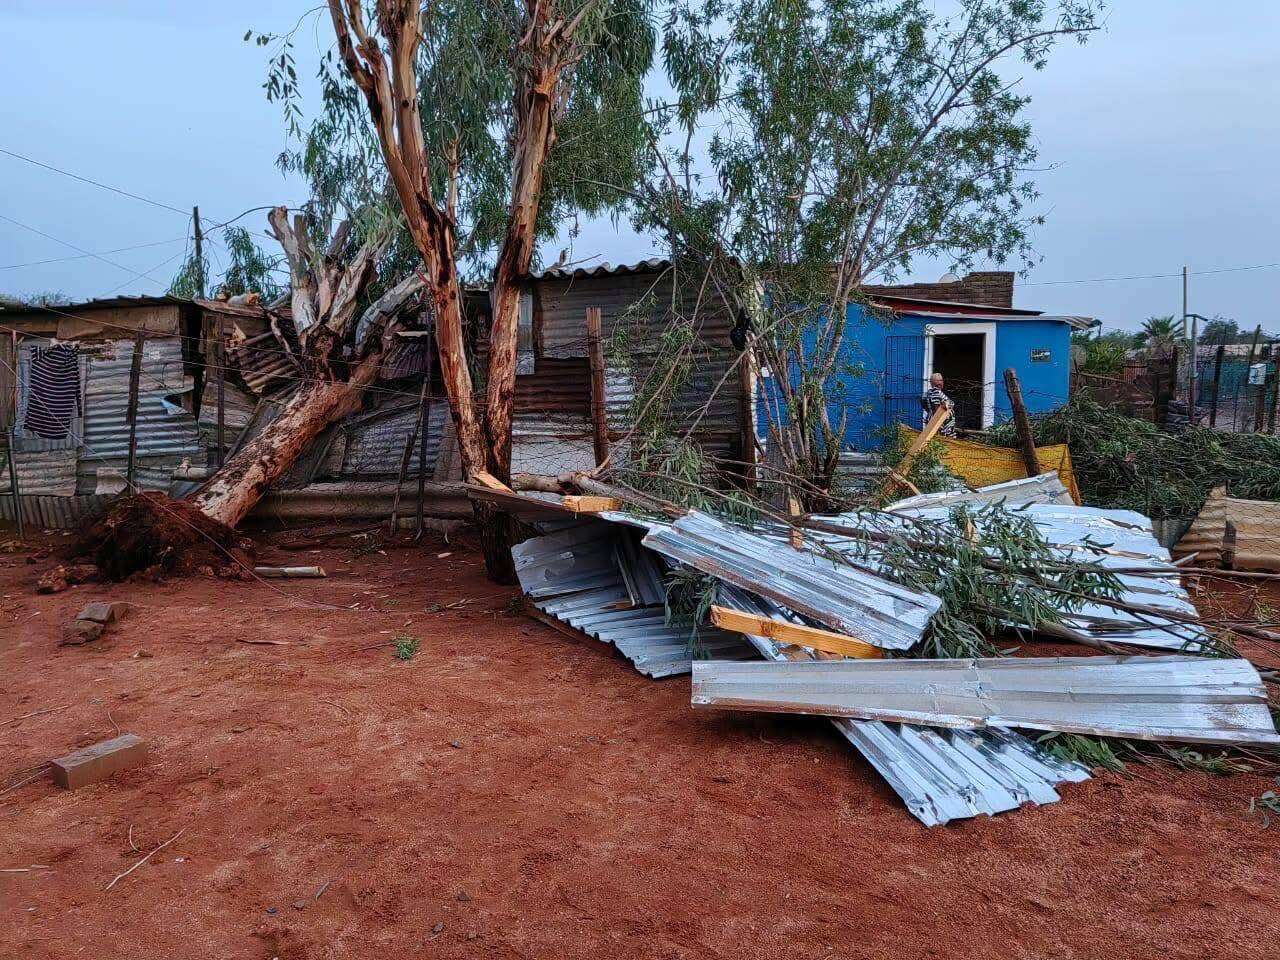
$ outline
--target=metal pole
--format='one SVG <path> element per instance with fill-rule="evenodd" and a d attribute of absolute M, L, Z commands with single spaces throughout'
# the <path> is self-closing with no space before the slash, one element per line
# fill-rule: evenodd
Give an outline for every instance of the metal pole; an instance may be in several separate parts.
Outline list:
<path fill-rule="evenodd" d="M 1188 289 L 1189 283 L 1189 267 L 1184 265 L 1182 269 L 1182 314 L 1183 322 L 1182 337 L 1186 340 L 1188 333 L 1188 328 L 1187 324 L 1189 307 Z"/>
<path fill-rule="evenodd" d="M 1192 326 L 1188 389 L 1189 401 L 1189 421 L 1192 426 L 1197 425 L 1197 412 L 1196 408 L 1198 387 L 1198 325 L 1199 319 L 1198 315 L 1193 315 L 1191 319 Z"/>

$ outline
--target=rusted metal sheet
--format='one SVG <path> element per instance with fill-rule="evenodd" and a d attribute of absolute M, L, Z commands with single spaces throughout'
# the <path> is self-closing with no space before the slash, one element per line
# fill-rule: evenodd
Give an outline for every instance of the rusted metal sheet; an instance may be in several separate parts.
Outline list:
<path fill-rule="evenodd" d="M 705 662 L 693 664 L 693 706 L 822 715 L 964 729 L 1008 728 L 1231 746 L 1280 746 L 1261 678 L 1248 660 L 1178 656 L 1080 657 L 931 660 L 833 660 L 774 663 Z"/>
<path fill-rule="evenodd" d="M 296 381 L 301 375 L 297 366 L 273 332 L 269 331 L 242 341 L 229 343 L 227 349 L 227 364 L 237 371 L 248 387 L 260 396 L 290 381 Z"/>
<path fill-rule="evenodd" d="M 772 600 L 847 635 L 885 649 L 907 650 L 920 640 L 930 618 L 940 609 L 941 601 L 933 595 L 916 592 L 833 559 L 761 536 L 694 510 L 667 527 L 651 531 L 643 541 L 647 547 L 736 586 Z"/>

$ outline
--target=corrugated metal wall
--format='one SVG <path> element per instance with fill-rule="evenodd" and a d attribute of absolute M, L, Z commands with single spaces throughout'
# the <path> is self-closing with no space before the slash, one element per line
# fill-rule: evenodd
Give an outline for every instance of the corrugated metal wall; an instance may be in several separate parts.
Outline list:
<path fill-rule="evenodd" d="M 535 342 L 542 358 L 586 357 L 586 310 L 593 306 L 601 308 L 608 371 L 606 390 L 611 430 L 625 430 L 630 426 L 632 391 L 654 372 L 660 341 L 675 312 L 686 313 L 699 293 L 697 285 L 673 301 L 673 274 L 668 271 L 588 277 L 544 278 L 534 281 Z M 689 386 L 675 399 L 671 411 L 672 429 L 678 432 L 699 420 L 695 434 L 708 454 L 736 457 L 740 438 L 739 409 L 740 378 L 736 366 L 737 352 L 728 336 L 733 323 L 732 312 L 712 296 L 706 296 L 698 312 L 700 326 L 694 377 Z M 611 361 L 608 345 L 620 328 L 625 329 L 632 348 L 629 370 L 619 369 Z M 647 301 L 652 307 L 638 314 L 632 308 Z"/>
<path fill-rule="evenodd" d="M 168 399 L 192 390 L 192 379 L 184 374 L 180 339 L 150 339 L 144 343 L 139 389 L 135 483 L 148 489 L 167 489 L 173 468 L 185 458 L 194 463 L 204 463 L 204 451 L 195 417 Z M 130 340 L 105 341 L 89 358 L 86 385 L 84 441 L 79 468 L 79 493 L 94 493 L 100 468 L 124 471 L 127 460 L 130 430 L 126 418 L 134 343 Z"/>
<path fill-rule="evenodd" d="M 62 496 L 67 497 L 76 494 L 76 481 L 78 454 L 74 448 L 39 451 L 15 450 L 14 457 L 20 495 Z M 7 494 L 11 492 L 8 468 L 4 453 L 0 451 L 0 493 Z"/>
<path fill-rule="evenodd" d="M 345 479 L 366 478 L 370 479 L 395 478 L 399 472 L 405 445 L 415 426 L 419 408 L 416 402 L 386 413 L 380 411 L 347 421 L 340 428 L 345 435 L 345 442 L 334 446 L 318 472 L 317 476 L 337 476 Z M 430 477 L 438 454 L 443 425 L 449 414 L 447 402 L 441 398 L 431 404 L 426 441 L 426 470 Z M 407 475 L 413 477 L 418 473 L 420 444 L 415 444 Z"/>

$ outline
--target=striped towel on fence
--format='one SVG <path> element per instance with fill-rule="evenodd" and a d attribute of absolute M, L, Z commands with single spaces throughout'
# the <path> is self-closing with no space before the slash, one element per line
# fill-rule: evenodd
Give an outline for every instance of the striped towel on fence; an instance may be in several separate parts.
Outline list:
<path fill-rule="evenodd" d="M 79 367 L 79 351 L 69 344 L 55 344 L 49 347 L 33 347 L 30 364 L 24 430 L 41 438 L 54 440 L 66 438 L 72 432 L 74 421 L 82 413 Z"/>

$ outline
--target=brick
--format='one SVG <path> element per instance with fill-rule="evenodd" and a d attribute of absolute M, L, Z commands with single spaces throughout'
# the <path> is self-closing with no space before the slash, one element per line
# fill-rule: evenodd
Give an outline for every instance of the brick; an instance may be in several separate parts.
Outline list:
<path fill-rule="evenodd" d="M 131 606 L 125 601 L 96 601 L 88 604 L 79 615 L 78 620 L 92 621 L 101 624 L 111 624 L 124 617 Z"/>
<path fill-rule="evenodd" d="M 143 739 L 133 734 L 124 734 L 118 737 L 84 748 L 66 756 L 52 761 L 53 779 L 62 788 L 73 790 L 103 780 L 118 772 L 144 764 L 147 759 L 147 744 Z"/>
<path fill-rule="evenodd" d="M 63 625 L 61 645 L 82 645 L 93 641 L 99 638 L 105 629 L 104 624 L 95 621 L 78 619 Z"/>

